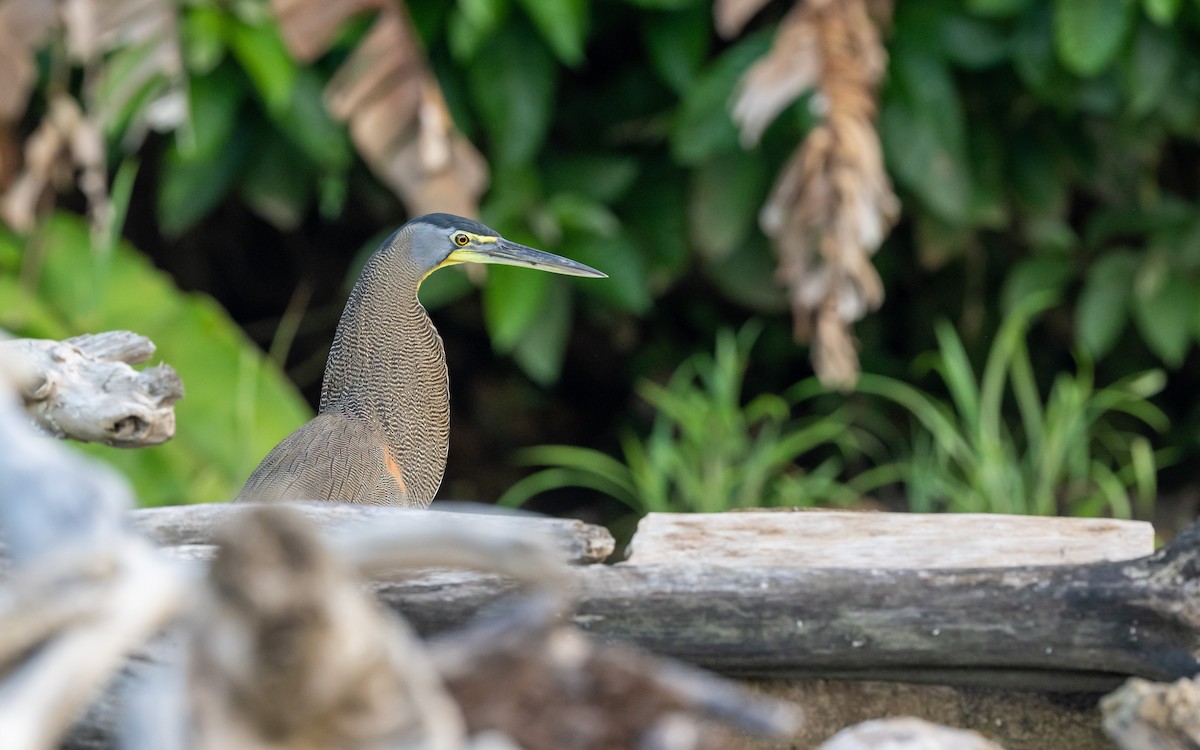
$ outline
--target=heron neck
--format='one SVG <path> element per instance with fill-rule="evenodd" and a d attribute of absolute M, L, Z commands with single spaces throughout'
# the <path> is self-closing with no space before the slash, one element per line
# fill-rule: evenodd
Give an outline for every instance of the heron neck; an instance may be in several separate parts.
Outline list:
<path fill-rule="evenodd" d="M 417 290 L 423 275 L 412 260 L 392 245 L 373 254 L 352 291 L 337 328 L 325 370 L 320 407 L 320 413 L 337 412 L 366 423 L 384 434 L 394 461 L 400 467 L 410 503 L 430 503 L 441 483 L 448 449 L 449 421 L 448 377 L 442 340 L 418 299 Z"/>

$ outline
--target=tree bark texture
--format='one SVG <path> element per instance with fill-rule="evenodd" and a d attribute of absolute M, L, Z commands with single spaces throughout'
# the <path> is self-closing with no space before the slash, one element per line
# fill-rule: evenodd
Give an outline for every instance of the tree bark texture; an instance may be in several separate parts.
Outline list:
<path fill-rule="evenodd" d="M 726 674 L 765 677 L 831 677 L 882 678 L 966 684 L 999 684 L 1028 689 L 1107 690 L 1129 675 L 1164 681 L 1196 674 L 1200 617 L 1200 527 L 1192 526 L 1160 552 L 1135 560 L 1074 565 L 953 570 L 933 569 L 801 569 L 693 564 L 588 566 L 573 569 L 578 598 L 574 622 L 601 639 L 624 641 Z M 434 574 L 375 584 L 378 595 L 427 634 L 460 624 L 481 607 L 497 600 L 512 587 L 492 576 Z"/>

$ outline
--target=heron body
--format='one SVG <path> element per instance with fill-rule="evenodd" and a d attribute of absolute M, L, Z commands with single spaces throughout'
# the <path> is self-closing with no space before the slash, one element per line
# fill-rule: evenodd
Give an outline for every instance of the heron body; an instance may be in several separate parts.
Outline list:
<path fill-rule="evenodd" d="M 580 263 L 510 242 L 479 222 L 446 214 L 433 214 L 413 219 L 392 235 L 369 259 L 351 293 L 339 323 L 326 366 L 318 415 L 280 442 L 257 466 L 236 501 L 317 500 L 425 507 L 431 502 L 443 478 L 449 442 L 449 384 L 442 339 L 416 296 L 421 282 L 436 269 L 465 262 L 495 263 L 536 268 L 569 275 L 603 277 L 602 273 Z"/>

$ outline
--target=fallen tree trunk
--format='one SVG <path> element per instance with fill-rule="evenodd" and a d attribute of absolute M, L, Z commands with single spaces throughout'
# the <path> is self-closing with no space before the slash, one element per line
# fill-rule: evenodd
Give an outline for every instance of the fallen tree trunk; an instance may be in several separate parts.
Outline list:
<path fill-rule="evenodd" d="M 1031 691 L 1103 692 L 1116 686 L 1129 675 L 1164 681 L 1196 673 L 1200 622 L 1200 523 L 1155 554 L 1134 559 L 1083 564 L 961 569 L 807 568 L 757 562 L 749 565 L 710 564 L 701 552 L 689 560 L 647 565 L 576 565 L 568 571 L 577 600 L 573 622 L 603 642 L 626 642 L 729 675 L 780 680 L 833 677 L 1003 687 Z M 368 585 L 371 592 L 429 637 L 448 633 L 522 587 L 516 580 L 493 574 L 438 570 L 379 574 Z M 228 505 L 135 512 L 138 525 L 176 555 L 207 556 L 208 530 L 239 510 Z M 331 532 L 354 519 L 374 525 L 403 522 L 412 511 L 311 504 L 303 510 Z M 544 521 L 566 535 L 568 547 L 587 548 L 572 535 L 601 538 L 602 532 L 584 524 Z M 100 712 L 79 725 L 75 737 L 106 738 L 111 717 Z M 454 522 L 536 524 L 538 519 L 466 514 Z M 971 545 L 970 537 L 960 535 L 948 545 Z"/>
<path fill-rule="evenodd" d="M 611 641 L 625 641 L 727 674 L 763 677 L 828 677 L 1003 686 L 1035 690 L 1108 691 L 1129 675 L 1159 680 L 1190 676 L 1199 669 L 1200 601 L 1193 587 L 1200 569 L 1200 526 L 1191 528 L 1158 553 L 1130 560 L 1110 560 L 1078 565 L 1048 565 L 958 569 L 898 567 L 913 564 L 897 557 L 894 568 L 816 568 L 741 559 L 735 565 L 697 549 L 690 557 L 653 564 L 586 565 L 606 557 L 613 542 L 605 530 L 576 521 L 377 508 L 311 503 L 301 509 L 330 534 L 359 525 L 404 524 L 408 514 L 449 516 L 455 522 L 491 526 L 524 525 L 544 531 L 570 560 L 585 565 L 571 569 L 578 600 L 574 622 L 593 634 Z M 426 635 L 446 632 L 518 588 L 514 581 L 490 573 L 435 570 L 375 576 L 371 590 Z M 135 524 L 176 556 L 203 560 L 211 556 L 211 531 L 238 509 L 231 506 L 194 506 L 135 511 Z M 1099 541 L 1086 553 L 1100 558 L 1150 546 L 1137 526 L 1115 528 L 1080 520 L 1077 525 Z M 969 518 L 949 517 L 945 557 L 956 558 L 955 548 L 975 546 Z M 850 514 L 847 523 L 919 522 L 888 515 Z M 1030 544 L 1028 557 L 1043 562 L 1059 556 L 1054 546 Z M 1013 522 L 983 517 L 981 524 L 1007 523 L 1035 537 L 1036 518 Z M 1055 538 L 1067 539 L 1068 518 L 1048 523 Z M 894 541 L 875 534 L 875 545 L 882 549 Z M 825 524 L 819 514 L 791 514 Z"/>
<path fill-rule="evenodd" d="M 797 569 L 676 563 L 648 566 L 589 566 L 573 569 L 579 598 L 574 621 L 594 636 L 636 645 L 726 674 L 765 677 L 845 677 L 1009 686 L 1035 690 L 1107 690 L 1129 675 L 1164 681 L 1197 673 L 1200 638 L 1200 526 L 1193 525 L 1159 553 L 1134 560 L 1077 565 L 954 570 L 930 569 Z M 376 584 L 376 594 L 427 634 L 459 625 L 480 608 L 500 598 L 510 587 L 491 576 L 433 574 Z"/>

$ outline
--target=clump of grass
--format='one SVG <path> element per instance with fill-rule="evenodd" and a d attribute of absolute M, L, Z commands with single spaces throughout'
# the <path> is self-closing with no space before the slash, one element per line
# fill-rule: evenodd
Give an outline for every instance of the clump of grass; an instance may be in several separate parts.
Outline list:
<path fill-rule="evenodd" d="M 652 427 L 643 438 L 628 433 L 620 440 L 624 462 L 594 449 L 559 445 L 539 446 L 522 451 L 518 457 L 525 463 L 547 467 L 516 483 L 498 502 L 516 507 L 538 493 L 568 487 L 588 488 L 613 497 L 636 512 L 713 512 L 745 507 L 843 505 L 857 501 L 863 492 L 855 483 L 841 481 L 846 456 L 859 454 L 862 435 L 853 427 L 848 410 L 842 409 L 821 417 L 793 419 L 793 407 L 810 396 L 791 399 L 768 393 L 743 401 L 744 376 L 758 327 L 749 325 L 736 334 L 727 330 L 718 333 L 714 353 L 697 355 L 680 366 L 665 385 L 642 381 L 637 393 L 656 409 Z M 802 459 L 820 455 L 808 462 L 810 468 L 801 468 Z"/>
<path fill-rule="evenodd" d="M 1166 415 L 1148 400 L 1165 386 L 1165 374 L 1152 369 L 1097 389 L 1091 364 L 1080 356 L 1075 373 L 1058 373 L 1044 401 L 1035 379 L 1025 338 L 1031 320 L 1053 303 L 1052 298 L 1041 294 L 1024 301 L 1002 323 L 978 378 L 953 327 L 943 321 L 936 328 L 938 348 L 932 363 L 950 395 L 949 404 L 902 381 L 864 373 L 857 388 L 898 405 L 912 417 L 913 436 L 903 458 L 896 465 L 911 510 L 923 512 L 940 510 L 1050 515 L 1060 513 L 1084 516 L 1149 517 L 1156 492 L 1156 467 L 1167 455 L 1155 453 L 1145 435 L 1121 425 L 1145 426 L 1160 432 L 1169 427 Z M 1019 418 L 1006 421 L 1005 408 L 1009 395 Z"/>

